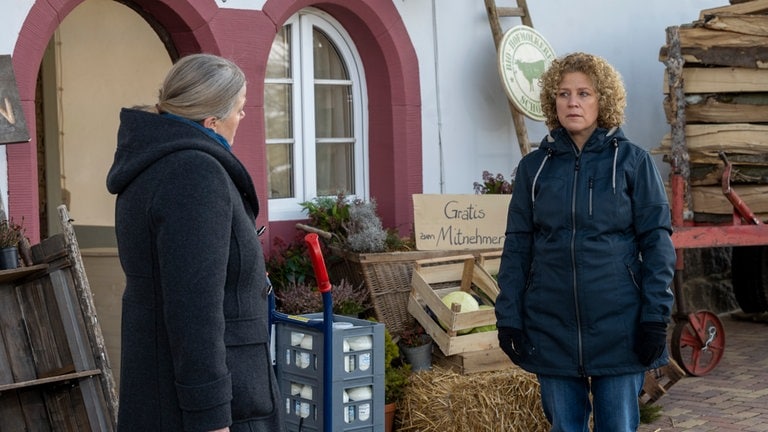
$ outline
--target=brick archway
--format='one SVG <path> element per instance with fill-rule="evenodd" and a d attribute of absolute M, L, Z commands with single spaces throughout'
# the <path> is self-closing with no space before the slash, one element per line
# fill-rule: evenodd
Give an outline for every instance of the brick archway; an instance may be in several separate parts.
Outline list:
<path fill-rule="evenodd" d="M 263 85 L 268 54 L 277 29 L 294 13 L 304 7 L 313 6 L 330 13 L 343 25 L 358 47 L 367 75 L 368 88 L 369 138 L 371 193 L 376 199 L 385 226 L 397 227 L 405 234 L 412 228 L 413 216 L 411 195 L 422 191 L 421 106 L 417 56 L 399 14 L 392 2 L 370 2 L 338 0 L 313 1 L 305 0 L 268 0 L 261 11 L 219 9 L 213 0 L 133 0 L 132 7 L 166 33 L 166 45 L 174 48 L 180 56 L 196 52 L 208 52 L 231 58 L 241 66 L 249 78 L 247 115 L 252 121 L 241 124 L 237 137 L 243 142 L 263 143 L 265 139 Z M 37 0 L 30 10 L 19 34 L 12 58 L 22 106 L 32 140 L 28 143 L 8 146 L 8 214 L 18 220 L 25 216 L 27 234 L 33 243 L 40 241 L 38 181 L 37 133 L 35 108 L 36 86 L 40 65 L 48 42 L 63 19 L 84 0 L 61 0 L 57 2 Z M 250 171 L 259 190 L 267 190 L 265 146 L 235 146 L 235 151 Z M 259 215 L 260 223 L 266 223 L 266 210 Z"/>

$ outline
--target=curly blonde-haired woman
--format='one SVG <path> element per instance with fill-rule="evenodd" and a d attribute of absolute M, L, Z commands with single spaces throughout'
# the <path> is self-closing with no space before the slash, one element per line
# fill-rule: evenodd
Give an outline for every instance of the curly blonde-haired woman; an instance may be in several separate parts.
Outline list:
<path fill-rule="evenodd" d="M 667 363 L 666 332 L 674 296 L 669 288 L 674 274 L 675 252 L 671 239 L 670 210 L 663 182 L 649 153 L 627 139 L 621 129 L 627 99 L 620 74 L 601 57 L 583 53 L 574 53 L 555 60 L 540 79 L 542 108 L 550 131 L 536 150 L 522 158 L 516 172 L 515 189 L 509 208 L 504 248 L 498 278 L 501 292 L 495 305 L 500 346 L 515 364 L 537 375 L 544 410 L 554 432 L 588 431 L 590 414 L 594 414 L 595 431 L 636 432 L 639 422 L 638 396 L 647 370 Z"/>

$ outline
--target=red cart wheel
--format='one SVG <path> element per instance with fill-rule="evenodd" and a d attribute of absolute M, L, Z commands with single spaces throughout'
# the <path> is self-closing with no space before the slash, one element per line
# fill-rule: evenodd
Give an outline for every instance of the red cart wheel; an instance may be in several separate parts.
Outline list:
<path fill-rule="evenodd" d="M 708 311 L 699 311 L 688 315 L 686 322 L 680 322 L 676 324 L 672 334 L 671 351 L 673 358 L 690 376 L 702 376 L 707 374 L 715 368 L 721 359 L 725 349 L 725 333 L 721 322 L 716 315 Z"/>

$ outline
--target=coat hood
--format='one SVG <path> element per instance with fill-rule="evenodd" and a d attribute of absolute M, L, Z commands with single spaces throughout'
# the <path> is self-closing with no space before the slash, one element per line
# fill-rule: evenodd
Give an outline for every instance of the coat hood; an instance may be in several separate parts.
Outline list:
<path fill-rule="evenodd" d="M 120 114 L 120 125 L 117 136 L 117 148 L 115 152 L 113 164 L 108 173 L 106 183 L 108 191 L 113 194 L 119 194 L 125 190 L 131 182 L 152 164 L 168 155 L 178 151 L 195 150 L 203 152 L 215 158 L 227 172 L 237 187 L 251 206 L 255 215 L 258 215 L 258 201 L 251 177 L 240 161 L 211 134 L 180 119 L 151 112 L 134 109 L 124 108 Z"/>
<path fill-rule="evenodd" d="M 610 129 L 598 128 L 594 131 L 583 147 L 582 151 L 587 152 L 598 152 L 602 151 L 616 139 L 617 142 L 628 141 L 621 128 L 615 127 Z M 562 126 L 551 131 L 541 142 L 539 147 L 546 150 L 550 149 L 556 154 L 564 152 L 571 152 L 575 151 L 573 141 L 568 133 Z"/>

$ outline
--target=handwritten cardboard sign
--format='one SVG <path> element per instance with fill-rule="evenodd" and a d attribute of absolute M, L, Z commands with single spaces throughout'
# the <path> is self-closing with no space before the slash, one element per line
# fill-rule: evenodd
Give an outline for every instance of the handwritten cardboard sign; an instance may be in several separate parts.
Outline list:
<path fill-rule="evenodd" d="M 441 194 L 414 194 L 413 198 L 414 208 L 414 223 L 416 248 L 422 250 L 502 249 L 503 245 L 507 213 L 511 195 L 505 194 L 461 195 Z"/>
<path fill-rule="evenodd" d="M 23 113 L 21 106 L 10 55 L 0 55 L 0 144 L 4 144 L 26 142 L 30 140 Z"/>

